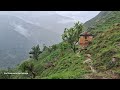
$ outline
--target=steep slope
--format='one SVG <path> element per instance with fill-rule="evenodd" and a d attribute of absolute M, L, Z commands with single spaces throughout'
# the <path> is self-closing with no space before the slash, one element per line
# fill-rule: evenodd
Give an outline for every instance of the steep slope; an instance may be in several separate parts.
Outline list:
<path fill-rule="evenodd" d="M 94 78 L 98 76 L 100 76 L 106 78 L 120 78 L 120 73 L 119 69 L 120 65 L 120 37 L 119 39 L 120 33 L 120 25 L 118 26 L 114 26 L 116 25 L 112 26 L 111 27 L 111 28 L 106 30 L 102 33 L 98 34 L 94 39 L 91 45 L 88 47 L 86 52 L 90 54 L 91 54 L 93 62 L 93 67 L 96 69 L 97 73 L 92 75 L 93 76 L 92 78 Z M 90 78 L 92 77 L 88 77 Z"/>
<path fill-rule="evenodd" d="M 100 14 L 91 20 L 85 23 L 85 25 L 88 25 L 88 28 L 90 24 L 90 27 L 94 26 L 94 29 L 90 29 L 92 30 L 90 31 L 96 35 L 91 45 L 89 46 L 87 51 L 85 52 L 89 52 L 92 55 L 93 65 L 96 69 L 98 73 L 95 75 L 92 76 L 99 76 L 107 78 L 120 78 L 120 73 L 119 69 L 120 63 L 119 65 L 120 61 L 119 62 L 120 58 L 120 53 L 119 49 L 120 37 L 119 39 L 120 33 L 120 20 L 119 22 L 120 16 L 120 11 L 104 11 L 100 13 L 98 13 Z"/>
<path fill-rule="evenodd" d="M 87 31 L 88 28 L 92 28 L 92 30 L 91 31 L 95 33 L 100 32 L 102 32 L 107 29 L 112 25 L 116 23 L 120 23 L 119 18 L 120 20 L 120 11 L 104 11 L 100 12 L 97 16 L 90 20 L 85 23 L 84 25 Z"/>
<path fill-rule="evenodd" d="M 83 65 L 83 60 L 85 59 L 84 55 L 82 53 L 80 54 L 76 54 L 71 50 L 69 46 L 63 51 L 61 51 L 61 45 L 63 43 L 59 43 L 61 44 L 56 45 L 58 47 L 54 50 L 52 50 L 52 52 L 47 51 L 47 50 L 42 53 L 39 57 L 39 60 L 38 61 L 31 59 L 25 60 L 24 62 L 20 62 L 22 63 L 12 71 L 15 72 L 21 72 L 21 68 L 20 70 L 21 65 L 22 65 L 27 62 L 28 63 L 33 64 L 34 70 L 36 73 L 36 77 L 34 78 L 39 79 L 72 79 L 83 78 L 85 74 L 90 73 L 91 73 L 90 68 L 89 70 L 89 66 L 88 66 L 84 64 Z M 29 75 L 12 75 L 11 78 L 15 79 L 15 78 L 19 79 L 23 78 L 28 79 L 30 79 Z"/>

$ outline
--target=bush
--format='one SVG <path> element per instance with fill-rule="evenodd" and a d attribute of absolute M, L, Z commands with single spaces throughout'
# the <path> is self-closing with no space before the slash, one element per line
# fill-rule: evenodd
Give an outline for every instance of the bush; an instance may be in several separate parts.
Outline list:
<path fill-rule="evenodd" d="M 56 50 L 57 49 L 57 45 L 52 45 L 52 50 Z"/>
<path fill-rule="evenodd" d="M 34 67 L 34 63 L 30 61 L 26 61 L 22 63 L 19 68 L 22 72 L 28 72 L 28 74 L 31 78 L 35 78 L 36 74 L 35 68 Z"/>

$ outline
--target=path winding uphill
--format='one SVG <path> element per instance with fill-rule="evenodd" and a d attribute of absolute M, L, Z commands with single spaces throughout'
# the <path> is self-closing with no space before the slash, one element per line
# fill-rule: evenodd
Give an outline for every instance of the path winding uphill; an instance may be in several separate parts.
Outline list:
<path fill-rule="evenodd" d="M 92 58 L 90 54 L 86 54 L 85 57 L 86 55 L 86 59 L 83 63 L 88 65 L 90 68 L 92 72 L 93 73 L 87 74 L 83 77 L 89 79 L 116 79 L 120 78 L 120 76 L 117 72 L 116 74 L 115 72 L 110 70 L 102 72 L 97 72 L 97 71 L 93 66 L 93 60 L 90 58 Z M 112 61 L 114 61 L 113 58 Z"/>
<path fill-rule="evenodd" d="M 93 60 L 91 59 L 91 55 L 89 54 L 84 55 L 86 56 L 86 59 L 83 63 L 85 64 L 86 63 L 90 68 L 93 73 L 94 73 L 98 72 L 94 69 L 93 64 Z"/>

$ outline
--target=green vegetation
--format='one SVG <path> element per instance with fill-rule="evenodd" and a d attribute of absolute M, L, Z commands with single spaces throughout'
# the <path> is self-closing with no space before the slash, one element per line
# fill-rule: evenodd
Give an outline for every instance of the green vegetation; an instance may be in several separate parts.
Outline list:
<path fill-rule="evenodd" d="M 92 29 L 90 31 L 95 34 L 97 35 L 97 33 L 101 33 L 105 31 L 106 30 L 107 30 L 113 25 L 116 23 L 116 24 L 119 23 L 120 23 L 120 12 L 118 11 L 103 11 L 101 12 L 97 15 L 97 16 L 90 20 L 85 23 L 84 25 L 86 28 L 90 28 L 91 26 Z"/>
<path fill-rule="evenodd" d="M 29 74 L 27 75 L 3 75 L 3 72 L 8 72 L 8 70 L 1 70 L 0 73 L 0 78 L 7 79 L 57 79 L 93 79 L 116 78 L 120 78 L 120 68 L 119 70 L 120 64 L 120 21 L 119 23 L 120 12 L 114 11 L 106 11 L 102 12 L 97 16 L 84 24 L 84 27 L 89 28 L 90 32 L 96 35 L 93 40 L 91 44 L 88 46 L 86 50 L 81 50 L 81 48 L 77 43 L 79 38 L 79 34 L 82 33 L 83 29 L 83 25 L 79 23 L 77 23 L 72 27 L 68 29 L 65 29 L 63 36 L 62 34 L 63 42 L 48 47 L 44 45 L 44 47 L 42 53 L 37 53 L 37 58 L 30 58 L 27 60 L 23 62 L 15 68 L 10 70 L 12 71 L 10 72 L 26 72 Z M 90 53 L 91 57 L 89 61 L 91 60 L 90 64 L 84 62 L 88 60 L 87 55 Z M 31 52 L 40 52 L 40 47 L 39 50 L 37 45 L 33 48 L 38 48 L 36 49 L 32 49 L 33 51 Z M 92 70 L 93 69 L 97 72 L 93 72 Z M 33 55 L 36 53 L 32 54 Z"/>
<path fill-rule="evenodd" d="M 40 54 L 41 53 L 42 53 L 40 50 L 39 45 L 35 46 L 32 47 L 32 51 L 31 51 L 28 53 L 33 55 L 31 56 L 29 57 L 32 58 L 36 60 L 38 60 L 38 58 Z"/>
<path fill-rule="evenodd" d="M 74 52 L 76 51 L 76 46 L 75 48 L 76 44 L 76 42 L 77 44 L 79 40 L 79 36 L 82 31 L 83 28 L 82 23 L 81 25 L 78 21 L 77 23 L 75 23 L 74 27 L 72 27 L 69 29 L 65 28 L 64 33 L 62 36 L 63 41 L 64 41 L 68 43 L 69 43 Z"/>
<path fill-rule="evenodd" d="M 31 78 L 35 78 L 36 74 L 34 68 L 34 64 L 31 60 L 31 63 L 30 61 L 26 61 L 24 62 L 19 66 L 21 67 L 19 67 L 22 72 L 27 72 Z"/>
<path fill-rule="evenodd" d="M 120 54 L 120 49 L 119 45 L 120 41 L 119 34 L 120 36 L 120 26 L 116 27 L 115 26 L 111 28 L 114 28 L 109 30 L 108 30 L 101 34 L 96 37 L 95 38 L 91 46 L 88 47 L 88 51 L 92 54 L 94 62 L 94 66 L 99 70 L 105 70 L 109 69 L 110 65 L 110 64 L 115 66 L 114 64 L 116 63 L 116 66 L 118 66 L 120 65 L 119 62 L 120 56 L 119 58 Z M 115 63 L 112 63 L 112 58 L 114 57 L 116 58 L 116 62 Z"/>

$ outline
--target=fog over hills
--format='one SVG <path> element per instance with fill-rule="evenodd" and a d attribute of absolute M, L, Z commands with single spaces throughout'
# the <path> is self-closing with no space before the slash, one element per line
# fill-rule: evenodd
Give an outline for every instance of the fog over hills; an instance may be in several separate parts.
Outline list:
<path fill-rule="evenodd" d="M 97 15 L 100 11 L 1 11 L 0 15 L 1 14 L 4 14 L 16 16 L 26 21 L 27 22 L 43 27 L 51 31 L 55 32 L 59 34 L 62 34 L 64 30 L 64 28 L 68 27 L 73 26 L 74 22 L 79 21 L 83 23 L 84 23 L 92 18 Z"/>
<path fill-rule="evenodd" d="M 75 22 L 74 19 L 66 16 L 63 16 L 59 14 L 54 11 L 50 12 L 51 11 L 19 11 L 21 12 L 17 11 L 7 11 L 9 12 L 4 12 L 0 13 L 1 14 L 5 14 L 9 15 L 16 16 L 26 21 L 27 22 L 37 25 L 41 27 L 43 27 L 51 31 L 55 32 L 59 34 L 62 34 L 64 30 L 65 27 L 70 27 Z"/>

